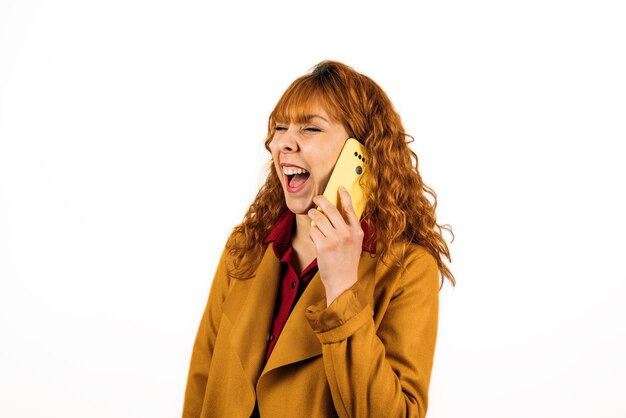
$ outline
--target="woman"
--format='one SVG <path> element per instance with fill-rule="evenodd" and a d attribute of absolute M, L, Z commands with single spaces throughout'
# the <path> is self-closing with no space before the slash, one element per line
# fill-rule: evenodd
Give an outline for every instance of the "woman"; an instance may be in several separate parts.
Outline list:
<path fill-rule="evenodd" d="M 423 183 L 417 169 L 417 157 L 408 146 L 401 120 L 384 92 L 371 79 L 338 62 L 324 61 L 288 88 L 269 117 L 265 146 L 272 156 L 268 177 L 242 221 L 230 236 L 220 260 L 193 348 L 182 417 L 402 417 L 424 417 L 427 409 L 429 385 L 437 333 L 439 274 L 455 284 L 454 278 L 442 260 L 451 258 L 435 216 L 436 194 Z M 362 184 L 367 200 L 361 220 L 356 218 L 348 191 L 339 190 L 341 212 L 322 195 L 345 139 L 354 137 L 364 145 L 368 161 Z"/>

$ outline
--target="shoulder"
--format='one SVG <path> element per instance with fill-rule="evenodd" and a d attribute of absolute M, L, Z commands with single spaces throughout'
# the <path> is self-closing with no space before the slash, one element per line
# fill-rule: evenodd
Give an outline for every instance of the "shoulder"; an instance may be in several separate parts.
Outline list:
<path fill-rule="evenodd" d="M 421 245 L 414 243 L 406 243 L 406 249 L 405 254 L 403 258 L 403 266 L 407 269 L 412 266 L 420 266 L 425 269 L 433 269 L 437 270 L 437 261 L 434 255 L 425 247 Z"/>
<path fill-rule="evenodd" d="M 380 255 L 376 255 L 378 263 L 384 265 L 389 270 L 393 270 L 399 272 L 403 272 L 404 270 L 418 266 L 431 269 L 437 269 L 437 261 L 435 257 L 425 246 L 411 242 L 401 242 L 393 244 L 388 253 L 389 257 L 383 257 Z M 398 256 L 400 261 L 400 265 L 392 263 L 392 255 Z"/>
<path fill-rule="evenodd" d="M 406 255 L 404 259 L 402 273 L 398 285 L 399 290 L 423 298 L 437 298 L 439 291 L 439 279 L 440 275 L 437 260 L 433 254 L 425 247 L 417 244 L 412 243 L 407 246 Z"/>
<path fill-rule="evenodd" d="M 407 287 L 414 288 L 418 287 L 430 292 L 439 290 L 439 269 L 436 257 L 424 246 L 416 243 L 404 242 L 402 243 L 396 243 L 392 249 L 399 257 L 400 261 L 400 265 L 392 263 L 391 259 L 387 260 L 378 259 L 377 266 L 377 275 L 381 278 L 383 283 L 378 284 L 385 286 L 392 286 L 395 294 L 401 291 Z"/>

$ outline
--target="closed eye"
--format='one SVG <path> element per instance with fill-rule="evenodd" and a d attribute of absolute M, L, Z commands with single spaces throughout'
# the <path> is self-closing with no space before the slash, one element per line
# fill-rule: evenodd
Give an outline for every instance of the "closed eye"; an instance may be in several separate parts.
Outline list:
<path fill-rule="evenodd" d="M 314 127 L 307 127 L 303 129 L 306 131 L 313 132 L 321 132 L 321 129 Z"/>

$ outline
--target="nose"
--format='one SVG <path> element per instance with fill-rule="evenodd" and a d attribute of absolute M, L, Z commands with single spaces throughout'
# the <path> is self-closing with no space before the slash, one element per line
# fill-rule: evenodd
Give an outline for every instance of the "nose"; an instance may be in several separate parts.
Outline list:
<path fill-rule="evenodd" d="M 299 147 L 296 133 L 290 128 L 285 131 L 278 131 L 274 136 L 272 142 L 278 151 L 285 153 L 298 151 Z"/>

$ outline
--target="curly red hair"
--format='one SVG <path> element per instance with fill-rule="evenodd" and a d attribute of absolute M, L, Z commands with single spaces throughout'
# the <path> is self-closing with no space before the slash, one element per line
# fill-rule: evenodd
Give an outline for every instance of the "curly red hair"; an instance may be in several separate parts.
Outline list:
<path fill-rule="evenodd" d="M 331 118 L 342 123 L 348 134 L 357 139 L 364 145 L 368 158 L 368 176 L 364 177 L 362 184 L 368 200 L 362 217 L 375 233 L 374 239 L 382 260 L 401 267 L 406 243 L 410 242 L 422 245 L 436 258 L 442 281 L 447 278 L 455 285 L 455 278 L 443 261 L 444 257 L 451 262 L 448 246 L 442 235 L 442 228 L 454 235 L 449 225 L 439 225 L 436 221 L 437 196 L 433 190 L 424 184 L 418 169 L 418 158 L 408 145 L 414 138 L 405 132 L 399 115 L 384 91 L 370 78 L 339 62 L 326 60 L 316 65 L 311 72 L 295 80 L 288 88 L 280 99 L 269 117 L 265 147 L 268 151 L 276 122 L 290 122 L 303 123 L 315 103 L 321 104 Z M 240 279 L 250 278 L 262 258 L 264 247 L 263 241 L 282 213 L 287 208 L 280 180 L 270 158 L 267 178 L 244 217 L 243 222 L 235 227 L 227 243 L 227 250 L 236 258 L 233 276 Z"/>

